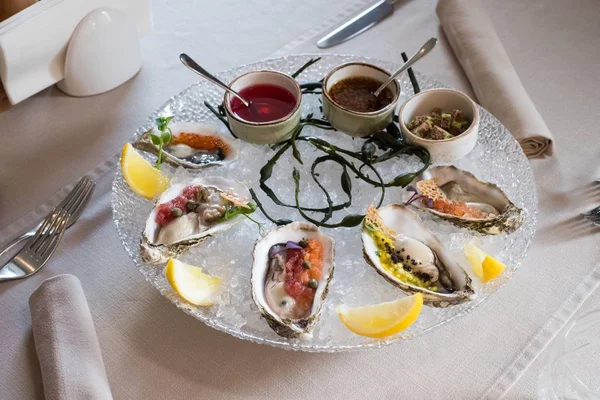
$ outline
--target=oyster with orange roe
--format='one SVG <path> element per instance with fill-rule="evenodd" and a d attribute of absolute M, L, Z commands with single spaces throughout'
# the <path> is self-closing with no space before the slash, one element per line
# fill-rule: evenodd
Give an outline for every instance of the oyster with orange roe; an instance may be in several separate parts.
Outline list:
<path fill-rule="evenodd" d="M 328 287 L 333 277 L 334 263 L 334 240 L 320 232 L 315 225 L 305 222 L 295 222 L 275 229 L 256 243 L 253 254 L 254 260 L 251 279 L 253 299 L 268 324 L 278 335 L 288 338 L 310 338 L 312 329 L 319 319 L 322 307 L 328 292 Z"/>
<path fill-rule="evenodd" d="M 172 134 L 172 140 L 163 148 L 163 154 L 165 161 L 174 166 L 181 166 L 187 169 L 198 169 L 213 165 L 220 165 L 235 161 L 239 155 L 239 140 L 220 133 L 210 125 L 192 122 L 176 122 L 169 124 Z M 132 145 L 141 150 L 155 154 L 159 154 L 159 147 L 153 142 L 150 134 L 152 130 L 141 135 Z"/>
<path fill-rule="evenodd" d="M 438 166 L 428 170 L 418 178 L 412 190 L 416 193 L 407 203 L 429 212 L 458 226 L 489 235 L 507 234 L 511 233 L 520 227 L 524 218 L 522 209 L 513 204 L 500 188 L 492 183 L 480 181 L 473 174 L 452 166 Z"/>

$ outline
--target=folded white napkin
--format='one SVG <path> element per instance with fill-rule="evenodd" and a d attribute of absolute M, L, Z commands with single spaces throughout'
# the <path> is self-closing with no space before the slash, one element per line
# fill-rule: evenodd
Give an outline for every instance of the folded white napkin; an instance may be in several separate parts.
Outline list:
<path fill-rule="evenodd" d="M 74 275 L 60 275 L 44 281 L 32 294 L 29 301 L 35 345 L 41 369 L 46 400 L 85 399 L 95 400 L 113 399 L 106 374 L 95 329 L 84 293 L 79 280 Z"/>
<path fill-rule="evenodd" d="M 536 158 L 553 154 L 553 138 L 551 133 L 525 90 L 508 57 L 497 35 L 489 18 L 479 0 L 438 0 L 436 11 L 444 31 L 472 86 L 479 103 L 500 120 L 520 143 L 527 157 Z"/>

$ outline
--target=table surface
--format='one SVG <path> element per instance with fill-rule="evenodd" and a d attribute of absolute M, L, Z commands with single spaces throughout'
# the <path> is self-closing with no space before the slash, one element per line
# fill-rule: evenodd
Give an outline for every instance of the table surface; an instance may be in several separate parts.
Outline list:
<path fill-rule="evenodd" d="M 184 51 L 198 59 L 208 70 L 217 71 L 276 55 L 322 52 L 314 45 L 319 35 L 367 5 L 369 1 L 311 0 L 300 2 L 236 2 L 229 0 L 207 3 L 154 1 L 154 31 L 142 39 L 144 66 L 134 80 L 108 93 L 88 98 L 72 98 L 51 87 L 0 115 L 0 243 L 10 239 L 37 222 L 64 193 L 61 189 L 89 171 L 99 183 L 94 198 L 79 223 L 69 230 L 55 256 L 42 271 L 27 280 L 0 284 L 0 357 L 4 367 L 0 373 L 2 399 L 44 398 L 31 332 L 28 297 L 44 278 L 70 272 L 82 281 L 94 320 L 115 399 L 175 398 L 264 399 L 329 397 L 353 399 L 372 398 L 534 398 L 545 346 L 568 319 L 600 304 L 600 230 L 580 219 L 577 214 L 600 203 L 600 186 L 591 183 L 600 176 L 600 148 L 595 127 L 600 96 L 600 82 L 597 78 L 600 49 L 596 42 L 600 36 L 600 3 L 595 0 L 483 1 L 519 76 L 556 139 L 556 156 L 531 162 L 536 180 L 538 194 L 540 211 L 537 235 L 522 267 L 506 286 L 472 313 L 422 337 L 373 351 L 338 354 L 300 354 L 244 342 L 213 330 L 181 312 L 145 282 L 117 240 L 110 209 L 110 187 L 118 150 L 153 110 L 197 79 L 179 64 L 177 55 Z M 438 36 L 441 44 L 417 69 L 467 93 L 472 92 L 438 24 L 434 0 L 400 1 L 393 15 L 365 33 L 327 52 L 362 55 L 398 62 L 402 51 L 413 52 L 427 37 Z"/>

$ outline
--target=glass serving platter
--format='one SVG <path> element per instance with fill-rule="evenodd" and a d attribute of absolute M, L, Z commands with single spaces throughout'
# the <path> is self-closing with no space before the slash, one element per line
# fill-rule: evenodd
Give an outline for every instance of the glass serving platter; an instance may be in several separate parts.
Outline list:
<path fill-rule="evenodd" d="M 153 203 L 137 196 L 129 189 L 119 169 L 113 181 L 112 198 L 113 216 L 119 237 L 129 255 L 146 280 L 181 310 L 214 328 L 242 339 L 292 350 L 333 352 L 381 347 L 396 341 L 417 337 L 473 310 L 508 281 L 516 271 L 525 257 L 535 232 L 537 212 L 537 198 L 533 174 L 528 161 L 517 142 L 500 122 L 484 109 L 480 108 L 481 120 L 477 147 L 466 157 L 453 165 L 472 172 L 481 180 L 496 183 L 525 214 L 524 224 L 514 234 L 490 237 L 480 236 L 434 218 L 425 213 L 419 213 L 426 225 L 458 259 L 471 275 L 471 268 L 462 254 L 462 247 L 475 236 L 479 244 L 507 265 L 506 273 L 485 285 L 473 278 L 476 295 L 471 301 L 448 308 L 424 307 L 419 319 L 405 331 L 382 340 L 357 336 L 342 325 L 335 311 L 337 305 L 359 306 L 393 300 L 406 295 L 378 275 L 363 259 L 359 228 L 321 229 L 336 240 L 335 274 L 319 322 L 316 326 L 311 340 L 287 339 L 279 336 L 270 329 L 252 301 L 250 279 L 253 245 L 261 236 L 257 225 L 245 220 L 231 229 L 211 238 L 181 257 L 183 261 L 203 267 L 204 272 L 221 277 L 221 291 L 216 305 L 211 307 L 196 307 L 186 302 L 173 291 L 163 274 L 163 266 L 148 265 L 142 262 L 139 253 L 140 236 Z M 259 170 L 275 152 L 268 146 L 259 146 L 242 142 L 240 159 L 230 164 L 191 172 L 163 164 L 163 170 L 176 181 L 192 175 L 219 175 L 240 181 L 256 191 L 266 210 L 275 218 L 302 220 L 296 210 L 277 206 L 258 188 Z M 225 126 L 205 107 L 204 100 L 216 106 L 222 102 L 223 91 L 210 83 L 201 80 L 170 99 L 150 116 L 136 132 L 132 140 L 154 126 L 154 119 L 160 115 L 175 115 L 174 121 L 194 121 L 214 125 L 220 132 L 227 133 Z M 389 62 L 354 56 L 305 54 L 284 57 L 249 64 L 220 73 L 218 77 L 226 82 L 243 73 L 255 70 L 276 70 L 291 74 L 312 57 L 322 56 L 321 60 L 306 70 L 297 78 L 301 83 L 318 81 L 333 67 L 349 61 L 367 61 L 392 72 L 399 66 Z M 292 167 L 301 169 L 301 203 L 305 206 L 325 207 L 326 203 L 322 193 L 314 185 L 308 173 L 312 160 L 321 154 L 305 143 L 298 143 L 305 165 L 298 165 L 289 150 L 276 165 L 269 183 L 283 201 L 293 203 Z M 349 209 L 335 212 L 332 221 L 338 221 L 349 213 L 364 213 L 368 204 L 378 201 L 380 190 L 353 178 L 353 203 Z M 402 156 L 376 166 L 386 181 L 399 174 L 418 170 L 422 164 L 416 156 Z M 306 127 L 301 134 L 321 137 L 341 147 L 357 151 L 364 141 L 339 132 Z M 339 185 L 340 170 L 328 165 L 319 171 L 321 181 L 328 189 L 334 202 L 345 200 Z M 313 113 L 315 117 L 321 116 L 319 95 L 304 95 L 301 115 Z M 403 202 L 410 197 L 404 188 L 388 188 L 384 204 Z M 422 90 L 446 86 L 418 72 L 417 79 Z M 413 94 L 413 88 L 405 73 L 401 78 L 401 104 Z M 252 215 L 269 229 L 274 226 L 258 211 Z M 143 153 L 153 163 L 155 156 Z"/>

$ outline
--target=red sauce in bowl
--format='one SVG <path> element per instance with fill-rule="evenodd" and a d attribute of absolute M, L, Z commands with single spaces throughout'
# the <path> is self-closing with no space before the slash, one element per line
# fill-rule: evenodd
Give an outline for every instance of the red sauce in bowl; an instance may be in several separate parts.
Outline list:
<path fill-rule="evenodd" d="M 277 120 L 285 117 L 293 111 L 297 103 L 296 97 L 289 91 L 283 87 L 271 84 L 256 84 L 244 88 L 239 91 L 240 95 L 251 102 L 250 107 L 246 107 L 237 97 L 231 97 L 230 107 L 233 113 L 241 119 L 251 122 L 268 122 Z"/>

